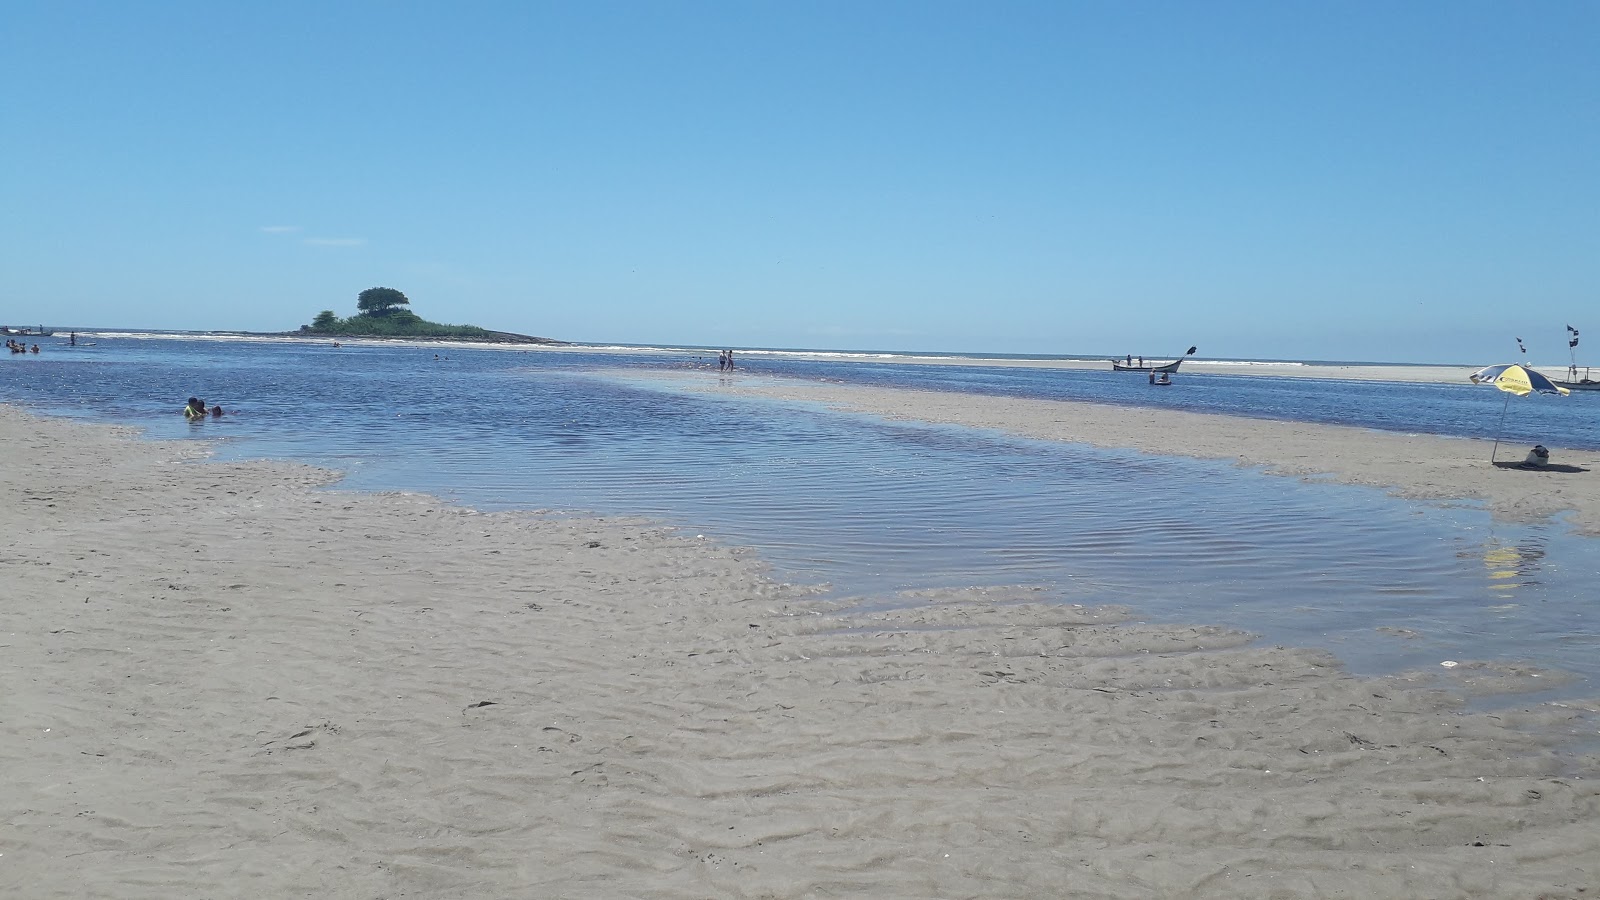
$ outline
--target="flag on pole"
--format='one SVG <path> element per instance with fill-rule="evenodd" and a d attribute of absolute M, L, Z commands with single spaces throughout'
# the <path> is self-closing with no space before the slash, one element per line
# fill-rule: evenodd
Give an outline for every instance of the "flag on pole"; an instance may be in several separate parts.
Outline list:
<path fill-rule="evenodd" d="M 1571 336 L 1569 340 L 1569 348 L 1575 348 L 1579 342 L 1579 331 L 1568 324 L 1566 327 Z"/>
<path fill-rule="evenodd" d="M 1522 340 L 1519 336 L 1515 338 L 1520 351 L 1524 354 L 1526 354 L 1526 350 Z"/>

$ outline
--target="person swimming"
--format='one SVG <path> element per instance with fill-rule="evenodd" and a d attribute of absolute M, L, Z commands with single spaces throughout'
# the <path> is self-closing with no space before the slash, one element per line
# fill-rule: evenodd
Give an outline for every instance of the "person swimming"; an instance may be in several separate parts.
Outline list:
<path fill-rule="evenodd" d="M 206 417 L 208 413 L 204 401 L 196 397 L 190 397 L 187 402 L 184 408 L 183 413 L 188 420 L 193 421 Z"/>

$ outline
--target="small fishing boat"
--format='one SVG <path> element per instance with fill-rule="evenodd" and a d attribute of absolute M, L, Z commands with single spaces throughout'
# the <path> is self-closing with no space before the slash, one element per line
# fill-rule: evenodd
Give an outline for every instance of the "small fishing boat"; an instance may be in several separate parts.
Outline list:
<path fill-rule="evenodd" d="M 1600 380 L 1595 380 L 1592 375 L 1592 370 L 1586 367 L 1581 369 L 1573 365 L 1568 371 L 1566 379 L 1551 379 L 1554 384 L 1573 390 L 1600 390 Z"/>
<path fill-rule="evenodd" d="M 1181 358 L 1165 362 L 1152 362 L 1146 363 L 1142 360 L 1132 363 L 1112 359 L 1113 370 L 1121 372 L 1162 373 L 1172 373 L 1177 371 L 1182 361 Z"/>
<path fill-rule="evenodd" d="M 1595 380 L 1591 369 L 1587 367 L 1581 369 L 1576 364 L 1575 349 L 1579 342 L 1579 331 L 1568 324 L 1566 327 L 1569 334 L 1569 352 L 1571 359 L 1566 380 L 1551 379 L 1555 385 L 1571 390 L 1600 391 L 1600 381 Z"/>
<path fill-rule="evenodd" d="M 48 337 L 53 335 L 52 331 L 45 330 L 42 325 L 37 329 L 30 329 L 26 327 L 15 329 L 8 327 L 0 327 L 0 333 L 10 336 L 37 337 Z"/>
<path fill-rule="evenodd" d="M 1186 357 L 1192 355 L 1197 351 L 1197 347 L 1191 346 L 1184 355 L 1167 362 L 1145 361 L 1143 357 L 1137 358 L 1130 356 L 1122 360 L 1114 359 L 1110 360 L 1114 371 L 1123 372 L 1166 373 L 1175 373 Z"/>

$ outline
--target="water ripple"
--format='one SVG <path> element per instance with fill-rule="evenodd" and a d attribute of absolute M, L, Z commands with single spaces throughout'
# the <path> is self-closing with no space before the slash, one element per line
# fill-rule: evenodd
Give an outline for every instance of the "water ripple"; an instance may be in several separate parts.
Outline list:
<path fill-rule="evenodd" d="M 44 365 L 0 366 L 3 394 L 44 409 L 146 425 L 154 437 L 230 437 L 229 455 L 300 458 L 346 470 L 349 488 L 426 490 L 486 508 L 537 508 L 652 516 L 759 551 L 782 578 L 829 583 L 841 594 L 885 594 L 933 587 L 1028 584 L 1071 602 L 1122 602 L 1151 617 L 1243 626 L 1280 641 L 1333 647 L 1359 670 L 1434 665 L 1441 658 L 1531 657 L 1593 677 L 1600 672 L 1600 642 L 1588 589 L 1600 576 L 1600 542 L 1571 538 L 1557 525 L 1501 527 L 1474 509 L 1436 509 L 1395 500 L 1374 490 L 1272 477 L 1220 463 L 1031 441 L 987 432 L 885 421 L 792 404 L 681 394 L 581 374 L 576 366 L 615 367 L 616 357 L 453 351 L 448 365 L 415 348 L 369 348 L 347 353 L 306 346 L 137 341 L 138 347 Z M 1348 410 L 1347 386 L 1268 378 L 1252 388 L 1198 389 L 1192 394 L 1322 410 Z M 1084 393 L 1116 402 L 1127 384 L 1090 373 L 1046 385 L 1038 374 L 1007 372 L 970 380 L 985 390 L 1033 395 Z M 175 410 L 190 393 L 217 399 L 237 414 L 198 428 L 184 425 Z M 808 375 L 883 381 L 907 377 L 907 367 L 807 364 Z M 1388 412 L 1368 410 L 1366 423 L 1397 420 L 1415 398 L 1402 392 Z M 1483 394 L 1446 392 L 1466 410 Z M 965 373 L 930 366 L 956 380 Z"/>

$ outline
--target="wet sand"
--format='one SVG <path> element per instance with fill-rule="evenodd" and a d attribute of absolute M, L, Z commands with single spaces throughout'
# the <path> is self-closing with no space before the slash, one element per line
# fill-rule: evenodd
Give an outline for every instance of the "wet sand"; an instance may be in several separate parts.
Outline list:
<path fill-rule="evenodd" d="M 1358 680 L 1323 653 L 1252 644 L 1248 635 L 1205 625 L 1149 627 L 1114 607 L 1043 605 L 1022 590 L 945 591 L 898 598 L 898 611 L 858 614 L 771 579 L 750 553 L 643 522 L 475 512 L 420 495 L 328 491 L 335 475 L 295 464 L 206 462 L 202 445 L 146 442 L 123 430 L 32 417 L 0 406 L 0 565 L 9 591 L 0 611 L 0 896 L 24 898 L 503 897 L 1576 897 L 1600 894 L 1600 756 L 1566 737 L 1596 732 L 1595 702 L 1467 714 L 1459 694 L 1480 679 L 1510 690 L 1531 671 L 1481 666 Z M 917 415 L 958 415 L 918 399 Z"/>
<path fill-rule="evenodd" d="M 1468 383 L 1468 377 L 1482 366 L 1371 364 L 1351 365 L 1226 361 L 1187 359 L 1181 364 L 1180 372 L 1250 376 L 1296 377 L 1343 380 L 1430 383 Z M 1110 359 L 1043 359 L 986 357 L 979 354 L 958 357 L 871 353 L 738 350 L 735 357 L 758 367 L 761 359 L 768 357 L 847 363 L 942 365 L 1097 371 L 1111 371 Z M 567 345 L 530 348 L 539 352 L 593 353 L 599 351 L 674 359 L 695 359 L 705 362 L 713 360 L 716 351 L 646 349 L 610 346 Z M 1171 357 L 1151 361 L 1169 363 Z M 1541 370 L 1559 371 L 1563 366 Z"/>
<path fill-rule="evenodd" d="M 1469 383 L 1469 376 L 1480 367 L 1366 364 L 1360 365 L 1334 365 L 1290 363 L 1268 363 L 1186 360 L 1180 367 L 1180 373 L 1252 376 L 1295 377 L 1342 380 L 1429 383 Z M 1110 360 L 1075 360 L 968 358 L 903 356 L 875 356 L 862 360 L 874 363 L 908 363 L 928 365 L 954 365 L 1011 368 L 1033 368 L 1090 371 L 1111 371 Z M 840 362 L 836 355 L 805 356 L 799 357 Z M 1165 358 L 1154 362 L 1170 362 Z"/>
<path fill-rule="evenodd" d="M 1520 521 L 1562 515 L 1577 532 L 1600 536 L 1600 451 L 1552 447 L 1551 466 L 1540 470 L 1490 464 L 1492 441 L 1378 431 L 1351 427 L 1101 404 L 816 383 L 798 380 L 742 376 L 713 382 L 680 373 L 654 373 L 648 377 L 671 382 L 675 387 L 731 396 L 755 396 L 813 403 L 890 418 L 993 429 L 1027 437 L 1162 454 L 1228 460 L 1279 475 L 1328 478 L 1344 483 L 1381 487 L 1405 498 L 1448 502 L 1479 501 L 1502 519 Z M 1524 457 L 1526 449 L 1500 446 L 1499 458 L 1513 463 Z M 638 381 L 639 373 L 628 371 L 622 375 Z"/>
<path fill-rule="evenodd" d="M 1468 376 L 1483 366 L 1448 365 L 1360 364 L 1231 361 L 1184 358 L 1180 372 L 1191 373 L 1419 383 L 1468 383 Z M 1097 371 L 1111 371 L 1111 359 L 1067 359 L 991 357 L 976 353 L 957 356 L 859 351 L 749 350 L 735 350 L 736 360 L 757 367 L 762 359 L 777 358 L 847 363 L 938 365 Z M 703 349 L 559 343 L 531 345 L 515 345 L 442 339 L 416 345 L 432 347 L 446 346 L 475 349 L 584 355 L 602 353 L 638 356 L 681 363 L 715 364 L 717 349 Z M 366 343 L 388 345 L 407 343 L 404 339 L 388 340 L 349 338 L 342 341 L 353 346 Z M 1541 367 L 1542 372 L 1561 372 L 1564 365 Z M 1151 358 L 1151 363 L 1169 363 L 1173 357 Z M 307 339 L 284 335 L 281 340 L 302 341 Z M 214 339 L 227 340 L 237 336 L 223 335 Z M 322 338 L 310 342 L 327 343 L 332 339 Z M 185 336 L 191 339 L 204 339 L 208 336 Z"/>

